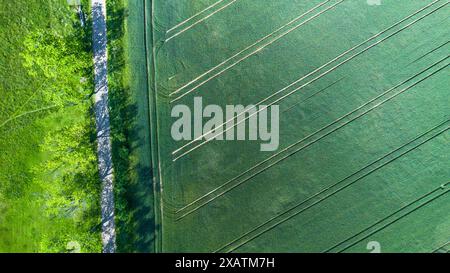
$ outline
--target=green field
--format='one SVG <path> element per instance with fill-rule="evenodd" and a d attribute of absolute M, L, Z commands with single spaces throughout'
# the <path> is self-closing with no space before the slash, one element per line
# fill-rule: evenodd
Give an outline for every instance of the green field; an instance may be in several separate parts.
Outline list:
<path fill-rule="evenodd" d="M 78 244 L 81 252 L 101 252 L 99 196 L 100 192 L 95 149 L 95 128 L 91 115 L 91 104 L 90 96 L 92 92 L 91 75 L 92 60 L 90 48 L 90 30 L 80 28 L 76 15 L 68 6 L 66 0 L 52 0 L 18 1 L 0 0 L 0 196 L 0 252 L 67 252 L 76 250 Z M 85 5 L 87 14 L 90 9 Z"/>
<path fill-rule="evenodd" d="M 149 1 L 146 9 L 151 19 L 147 18 L 147 58 L 150 82 L 149 92 L 151 132 L 157 132 L 152 139 L 152 156 L 158 167 L 157 183 L 163 190 L 156 192 L 156 220 L 161 219 L 161 225 L 156 225 L 156 236 L 160 243 L 158 251 L 169 252 L 342 252 L 368 252 L 368 242 L 378 241 L 383 252 L 431 252 L 450 240 L 450 228 L 448 184 L 450 180 L 449 129 L 450 105 L 448 67 L 449 36 L 448 21 L 449 1 L 382 1 L 381 5 L 370 6 L 366 0 L 330 1 L 302 1 L 298 0 L 266 1 L 187 1 L 171 0 L 167 1 Z M 195 96 L 201 96 L 204 104 L 228 105 L 275 104 L 280 105 L 280 149 L 271 153 L 259 151 L 259 142 L 239 141 L 175 142 L 169 133 L 174 119 L 169 117 L 172 106 L 179 104 L 192 105 Z"/>
<path fill-rule="evenodd" d="M 371 252 L 448 252 L 450 240 L 450 155 L 449 0 L 379 0 L 339 0 L 107 0 L 108 75 L 111 133 L 114 173 L 116 240 L 118 252 Z M 92 98 L 93 89 L 92 34 L 89 0 L 82 0 L 87 19 L 85 28 L 81 27 L 76 12 L 68 6 L 66 0 L 0 1 L 0 252 L 98 252 L 102 251 L 100 202 L 101 186 L 97 169 L 96 136 Z M 186 105 L 192 110 L 195 97 L 201 97 L 204 105 L 217 105 L 223 109 L 228 105 L 279 105 L 279 148 L 271 152 L 260 152 L 261 141 L 175 141 L 170 132 L 175 119 L 170 115 L 176 105 Z"/>

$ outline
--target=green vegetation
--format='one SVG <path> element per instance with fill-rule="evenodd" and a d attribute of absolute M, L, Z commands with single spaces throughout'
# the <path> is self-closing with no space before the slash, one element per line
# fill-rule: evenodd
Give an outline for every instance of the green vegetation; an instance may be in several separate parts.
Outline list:
<path fill-rule="evenodd" d="M 117 246 L 119 252 L 155 252 L 154 235 L 155 225 L 152 175 L 152 165 L 150 153 L 150 137 L 148 105 L 148 92 L 145 44 L 144 1 L 109 0 L 107 4 L 108 12 L 108 34 L 109 78 L 113 156 L 115 171 Z"/>
<path fill-rule="evenodd" d="M 445 24 L 450 7 L 447 1 L 382 1 L 382 5 L 369 6 L 367 1 L 309 1 L 293 0 L 271 1 L 223 1 L 207 10 L 215 1 L 155 1 L 153 10 L 155 43 L 149 43 L 148 48 L 156 47 L 156 81 L 158 142 L 163 189 L 163 252 L 255 251 L 296 252 L 347 251 L 368 252 L 367 245 L 370 241 L 379 241 L 383 251 L 408 252 L 429 252 L 448 241 L 450 228 L 448 189 L 450 156 L 448 152 L 449 126 L 448 28 Z M 267 98 L 264 104 L 280 104 L 280 149 L 272 153 L 259 152 L 259 142 L 231 141 L 212 141 L 196 148 L 200 142 L 175 142 L 170 135 L 172 107 L 177 104 L 193 105 L 193 96 L 202 96 L 204 105 L 251 105 Z M 186 155 L 174 161 L 179 152 L 172 153 L 184 145 Z"/>
<path fill-rule="evenodd" d="M 109 97 L 114 168 L 117 250 L 123 252 L 368 252 L 373 242 L 380 243 L 382 252 L 431 252 L 448 242 L 450 227 L 448 193 L 450 189 L 450 154 L 448 150 L 450 122 L 449 84 L 448 1 L 441 0 L 382 1 L 382 5 L 368 5 L 368 1 L 314 0 L 253 1 L 249 0 L 159 0 L 107 0 Z M 100 183 L 98 176 L 92 101 L 92 62 L 90 21 L 82 28 L 75 13 L 64 0 L 0 0 L 0 252 L 72 252 L 101 252 Z M 202 96 L 204 105 L 229 105 L 276 104 L 280 106 L 280 148 L 273 152 L 260 152 L 260 141 L 175 142 L 170 134 L 172 124 L 171 109 L 176 103 L 192 106 L 194 96 Z M 89 14 L 89 0 L 83 0 L 85 14 Z"/>
<path fill-rule="evenodd" d="M 65 0 L 10 1 L 0 0 L 0 64 L 0 114 L 0 252 L 65 252 L 73 250 L 74 244 L 79 245 L 82 252 L 101 252 L 99 195 L 100 190 L 95 151 L 95 128 L 91 113 L 92 71 L 92 55 L 90 49 L 90 30 L 81 28 L 75 12 L 68 7 Z M 84 12 L 89 12 L 86 4 Z"/>

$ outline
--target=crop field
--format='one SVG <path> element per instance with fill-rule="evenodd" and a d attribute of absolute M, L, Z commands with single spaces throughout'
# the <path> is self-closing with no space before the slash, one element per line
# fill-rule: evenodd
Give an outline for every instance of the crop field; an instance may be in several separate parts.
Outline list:
<path fill-rule="evenodd" d="M 281 0 L 277 1 L 259 0 L 157 0 L 146 2 L 144 16 L 146 51 L 142 58 L 147 60 L 150 144 L 155 183 L 154 200 L 156 251 L 170 252 L 371 252 L 375 243 L 384 252 L 438 252 L 450 239 L 450 175 L 449 130 L 450 121 L 449 34 L 449 2 L 444 0 L 379 1 L 355 0 Z M 271 152 L 260 152 L 260 141 L 209 141 L 202 139 L 176 141 L 171 137 L 172 109 L 177 105 L 186 105 L 193 109 L 194 97 L 201 97 L 204 105 L 217 105 L 223 108 L 227 105 L 279 105 L 279 148 Z"/>

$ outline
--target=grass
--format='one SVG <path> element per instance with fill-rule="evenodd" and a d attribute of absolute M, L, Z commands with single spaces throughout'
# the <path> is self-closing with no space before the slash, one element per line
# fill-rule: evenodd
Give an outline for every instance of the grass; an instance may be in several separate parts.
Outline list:
<path fill-rule="evenodd" d="M 264 43 L 247 47 L 323 1 L 247 1 L 241 0 L 234 3 L 197 24 L 207 13 L 196 18 L 177 30 L 166 32 L 171 28 L 215 1 L 199 1 L 189 5 L 175 1 L 155 1 L 153 14 L 155 43 L 149 43 L 148 48 L 156 47 L 156 91 L 157 119 L 163 199 L 163 252 L 254 252 L 321 252 L 348 238 L 349 242 L 338 246 L 334 251 L 367 252 L 367 242 L 379 241 L 384 251 L 407 252 L 429 252 L 448 241 L 450 222 L 444 212 L 449 209 L 444 189 L 439 191 L 445 195 L 424 206 L 416 199 L 448 182 L 450 159 L 444 148 L 448 142 L 448 57 L 448 31 L 443 27 L 449 7 L 442 0 L 424 11 L 416 12 L 433 1 L 384 1 L 381 6 L 368 6 L 366 1 L 331 1 L 301 19 L 301 26 L 278 39 L 275 34 L 268 38 L 269 45 L 256 53 L 245 57 Z M 191 92 L 187 87 L 181 91 L 190 93 L 175 103 L 192 106 L 194 96 L 202 96 L 204 104 L 231 105 L 254 104 L 306 75 L 304 79 L 279 95 L 286 94 L 296 87 L 301 89 L 276 104 L 280 104 L 280 149 L 273 153 L 261 153 L 257 142 L 212 141 L 173 163 L 172 152 L 184 144 L 173 141 L 170 134 L 171 93 L 238 52 L 237 56 L 196 81 L 200 86 Z M 385 218 L 392 212 L 412 202 L 411 208 L 418 208 L 410 214 Z M 337 56 L 364 41 L 362 45 L 333 61 Z M 287 146 L 298 142 L 294 148 L 284 151 Z M 371 224 L 387 225 L 379 230 Z M 319 10 L 329 9 L 319 15 Z M 166 39 L 179 32 L 175 38 Z M 373 39 L 365 41 L 379 32 Z M 430 129 L 442 123 L 437 129 Z"/>
<path fill-rule="evenodd" d="M 285 0 L 281 1 L 226 1 L 170 31 L 172 27 L 211 5 L 215 1 L 142 1 L 108 0 L 108 39 L 110 106 L 115 174 L 117 240 L 118 252 L 368 252 L 368 242 L 380 242 L 382 252 L 430 252 L 444 245 L 450 236 L 448 190 L 450 157 L 446 149 L 449 141 L 448 66 L 448 31 L 444 27 L 449 5 L 426 14 L 446 2 L 440 1 L 424 11 L 414 13 L 432 1 L 383 1 L 382 6 L 368 6 L 366 1 L 331 1 L 309 12 L 322 1 Z M 82 252 L 99 252 L 101 248 L 99 200 L 100 188 L 96 164 L 94 131 L 90 97 L 92 86 L 91 72 L 90 31 L 78 29 L 74 14 L 62 0 L 24 2 L 0 0 L 0 79 L 0 220 L 0 252 L 67 252 L 70 241 L 80 242 Z M 275 104 L 280 104 L 280 149 L 272 153 L 260 153 L 258 142 L 237 141 L 209 142 L 174 162 L 172 152 L 186 143 L 174 142 L 170 136 L 172 100 L 170 94 L 192 80 L 199 86 L 190 91 L 183 87 L 178 104 L 192 105 L 194 96 L 202 96 L 205 104 L 254 104 L 282 89 L 280 96 L 299 89 Z M 81 60 L 77 69 L 55 64 L 55 59 L 61 63 Z M 296 23 L 299 27 L 280 36 L 272 32 L 280 26 L 290 30 Z M 285 24 L 304 13 L 294 25 Z M 66 44 L 65 52 L 54 48 Z M 225 61 L 211 72 L 203 73 Z M 47 50 L 37 51 L 43 44 Z"/>
<path fill-rule="evenodd" d="M 67 51 L 82 49 L 77 54 L 81 62 L 91 67 L 91 55 L 89 51 L 90 34 L 74 27 L 75 15 L 67 6 L 66 1 L 59 0 L 45 1 L 11 1 L 1 0 L 0 33 L 0 79 L 1 112 L 0 123 L 0 208 L 0 252 L 67 252 L 67 242 L 76 241 L 81 245 L 81 252 L 97 252 L 101 251 L 100 234 L 99 187 L 96 163 L 94 130 L 89 95 L 91 91 L 91 76 L 89 69 L 74 71 L 85 76 L 86 84 L 75 87 L 64 86 L 67 92 L 58 97 L 52 88 L 61 91 L 57 86 L 67 79 L 79 74 L 66 75 L 60 67 L 55 67 L 53 80 L 47 79 L 38 69 L 48 68 L 37 63 L 34 69 L 25 65 L 25 59 L 28 55 L 32 61 L 38 61 L 37 57 L 50 61 L 53 57 L 49 51 L 32 52 L 26 46 L 26 41 L 34 38 L 36 33 L 53 33 L 48 38 L 67 42 Z M 70 95 L 74 89 L 81 94 L 82 98 Z M 41 40 L 37 40 L 33 47 L 38 48 Z M 80 82 L 80 78 L 76 78 L 76 83 Z"/>
<path fill-rule="evenodd" d="M 147 75 L 145 54 L 144 10 L 143 1 L 133 1 L 116 0 L 108 2 L 109 76 L 111 120 L 113 143 L 113 158 L 115 166 L 115 172 L 117 239 L 118 252 L 155 252 L 155 227 L 153 186 L 152 179 L 153 175 L 150 151 L 150 140 Z"/>

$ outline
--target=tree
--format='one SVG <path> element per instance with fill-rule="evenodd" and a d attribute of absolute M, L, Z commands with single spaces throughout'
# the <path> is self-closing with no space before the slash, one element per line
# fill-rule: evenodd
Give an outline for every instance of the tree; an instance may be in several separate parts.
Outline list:
<path fill-rule="evenodd" d="M 24 65 L 28 70 L 29 75 L 42 83 L 40 90 L 37 90 L 47 103 L 52 105 L 63 106 L 70 104 L 76 104 L 81 101 L 89 99 L 91 93 L 91 89 L 89 85 L 90 81 L 86 80 L 86 75 L 90 70 L 92 66 L 92 61 L 89 53 L 85 50 L 83 42 L 76 36 L 79 32 L 75 31 L 66 36 L 44 30 L 39 30 L 30 34 L 25 40 L 25 50 L 22 56 L 24 60 Z"/>

